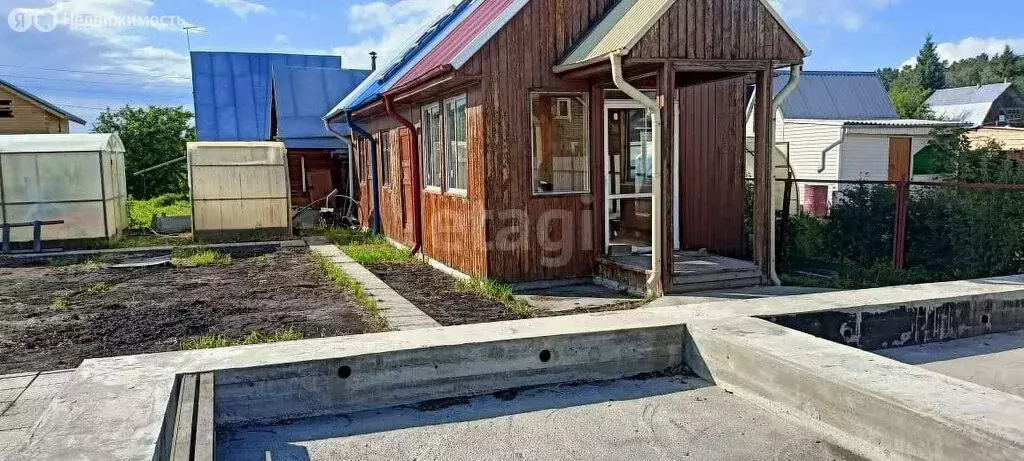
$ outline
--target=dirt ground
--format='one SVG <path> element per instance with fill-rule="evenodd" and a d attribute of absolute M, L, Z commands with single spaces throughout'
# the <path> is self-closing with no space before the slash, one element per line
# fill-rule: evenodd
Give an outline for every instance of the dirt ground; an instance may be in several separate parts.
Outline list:
<path fill-rule="evenodd" d="M 457 289 L 455 279 L 425 264 L 404 264 L 382 263 L 365 265 L 368 269 L 397 292 L 432 318 L 445 326 L 492 322 L 518 319 L 500 302 L 490 298 Z"/>
<path fill-rule="evenodd" d="M 29 267 L 0 267 L 0 374 L 61 369 L 77 367 L 83 359 L 178 350 L 181 339 L 204 335 L 219 335 L 239 339 L 256 330 L 266 333 L 292 328 L 311 338 L 364 333 L 368 330 L 364 311 L 352 298 L 323 277 L 304 249 L 281 249 L 266 254 L 234 252 L 231 265 L 190 268 L 158 267 L 128 269 L 112 269 L 108 261 L 99 264 L 86 262 L 62 266 L 51 262 Z M 58 297 L 67 299 L 67 310 L 50 308 Z M 108 291 L 88 290 L 101 282 L 110 286 Z"/>

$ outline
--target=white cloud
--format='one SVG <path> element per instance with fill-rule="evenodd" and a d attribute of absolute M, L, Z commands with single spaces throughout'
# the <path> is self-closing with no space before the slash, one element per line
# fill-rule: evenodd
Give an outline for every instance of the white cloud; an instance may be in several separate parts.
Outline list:
<path fill-rule="evenodd" d="M 271 11 L 271 9 L 265 5 L 259 3 L 242 0 L 205 0 L 207 3 L 216 7 L 228 9 L 236 15 L 240 17 L 244 18 L 253 13 L 267 13 Z"/>
<path fill-rule="evenodd" d="M 875 12 L 890 7 L 900 0 L 769 0 L 787 20 L 798 20 L 827 25 L 838 25 L 847 30 L 854 31 L 862 29 L 870 20 L 871 15 Z"/>
<path fill-rule="evenodd" d="M 1024 38 L 999 38 L 967 37 L 958 42 L 945 42 L 937 44 L 937 52 L 942 60 L 952 62 L 977 56 L 983 53 L 991 55 L 1001 54 L 1008 45 L 1017 53 L 1024 52 Z M 901 65 L 916 65 L 916 55 L 906 61 Z"/>
<path fill-rule="evenodd" d="M 283 44 L 287 44 L 290 40 L 289 36 L 284 34 L 276 34 L 273 40 L 277 43 Z"/>
<path fill-rule="evenodd" d="M 345 67 L 357 67 L 368 68 L 370 64 L 369 51 L 378 51 L 380 64 L 386 62 L 402 47 L 417 36 L 420 30 L 453 4 L 453 0 L 400 0 L 393 3 L 377 1 L 352 5 L 348 10 L 349 31 L 367 37 L 356 44 L 333 48 L 333 53 L 342 56 Z"/>

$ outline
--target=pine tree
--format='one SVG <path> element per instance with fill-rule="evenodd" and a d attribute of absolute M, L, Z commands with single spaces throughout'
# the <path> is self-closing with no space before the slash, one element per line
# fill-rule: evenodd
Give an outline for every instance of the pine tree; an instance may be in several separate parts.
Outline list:
<path fill-rule="evenodd" d="M 930 91 L 941 89 L 946 87 L 946 70 L 945 65 L 939 57 L 936 44 L 934 43 L 932 34 L 928 34 L 917 58 L 915 71 L 919 74 L 921 83 L 924 88 Z"/>

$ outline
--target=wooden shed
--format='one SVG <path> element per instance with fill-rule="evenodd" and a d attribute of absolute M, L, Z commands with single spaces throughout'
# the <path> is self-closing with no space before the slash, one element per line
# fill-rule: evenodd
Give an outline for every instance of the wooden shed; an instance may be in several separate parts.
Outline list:
<path fill-rule="evenodd" d="M 594 277 L 605 283 L 639 292 L 674 292 L 765 283 L 772 272 L 769 136 L 772 120 L 773 70 L 802 64 L 807 50 L 765 0 L 464 0 L 445 13 L 391 63 L 380 68 L 324 118 L 333 122 L 350 119 L 356 148 L 364 225 L 378 228 L 391 239 L 421 249 L 423 255 L 469 275 L 517 283 L 554 282 Z M 744 230 L 744 140 L 745 96 L 754 87 L 755 161 L 753 233 Z"/>

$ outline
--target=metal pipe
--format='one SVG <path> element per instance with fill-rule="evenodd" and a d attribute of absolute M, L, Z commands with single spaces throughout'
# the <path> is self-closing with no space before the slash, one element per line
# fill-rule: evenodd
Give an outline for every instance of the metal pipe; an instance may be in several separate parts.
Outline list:
<path fill-rule="evenodd" d="M 841 135 L 839 139 L 827 147 L 822 151 L 821 156 L 820 166 L 817 172 L 820 174 L 824 172 L 826 168 L 826 161 L 827 153 L 833 149 L 841 145 L 846 140 L 848 132 L 848 128 L 844 126 L 841 129 Z"/>
<path fill-rule="evenodd" d="M 770 247 L 769 256 L 769 275 L 773 284 L 780 287 L 782 283 L 777 273 L 777 261 L 776 254 L 777 250 L 774 199 L 774 157 L 776 149 L 775 143 L 776 121 L 777 114 L 781 106 L 795 90 L 801 79 L 803 66 L 798 64 L 791 67 L 790 78 L 785 87 L 775 97 L 772 102 L 767 130 L 768 144 L 770 152 L 767 157 L 769 178 L 767 186 L 771 192 L 768 202 L 769 220 L 769 243 Z"/>
<path fill-rule="evenodd" d="M 325 130 L 345 143 L 348 148 L 348 193 L 349 205 L 344 216 L 351 217 L 353 208 L 359 209 L 358 207 L 354 207 L 355 199 L 354 164 L 353 144 L 350 138 L 343 135 L 335 131 L 331 128 L 330 123 L 326 118 L 323 122 Z"/>
<path fill-rule="evenodd" d="M 371 134 L 353 122 L 350 112 L 346 112 L 346 120 L 351 129 L 360 135 L 368 139 L 370 146 L 370 157 L 371 195 L 372 199 L 371 208 L 371 234 L 379 234 L 381 230 L 379 202 L 379 194 L 377 164 L 377 145 Z"/>
<path fill-rule="evenodd" d="M 652 188 L 653 188 L 652 201 L 652 272 L 647 282 L 649 291 L 656 292 L 662 275 L 663 249 L 662 234 L 664 230 L 661 210 L 662 206 L 662 176 L 661 172 L 662 158 L 661 134 L 662 126 L 661 108 L 656 101 L 648 97 L 625 80 L 622 72 L 621 51 L 617 50 L 608 55 L 611 65 L 613 82 L 618 89 L 641 104 L 649 111 L 652 125 L 653 147 L 652 163 L 653 167 Z"/>
<path fill-rule="evenodd" d="M 155 170 L 171 165 L 178 162 L 184 161 L 188 158 L 184 156 L 183 157 L 177 158 L 173 160 L 166 162 L 144 169 L 134 173 L 133 172 L 133 176 L 137 176 Z"/>
<path fill-rule="evenodd" d="M 418 136 L 416 128 L 414 124 L 394 110 L 393 103 L 393 99 L 390 94 L 384 93 L 383 97 L 386 113 L 408 129 L 410 133 L 412 149 L 410 154 L 412 167 L 412 182 L 414 209 L 414 246 L 410 253 L 414 255 L 421 251 L 423 238 L 422 233 L 422 211 L 421 207 L 422 173 L 419 163 L 420 158 Z"/>

